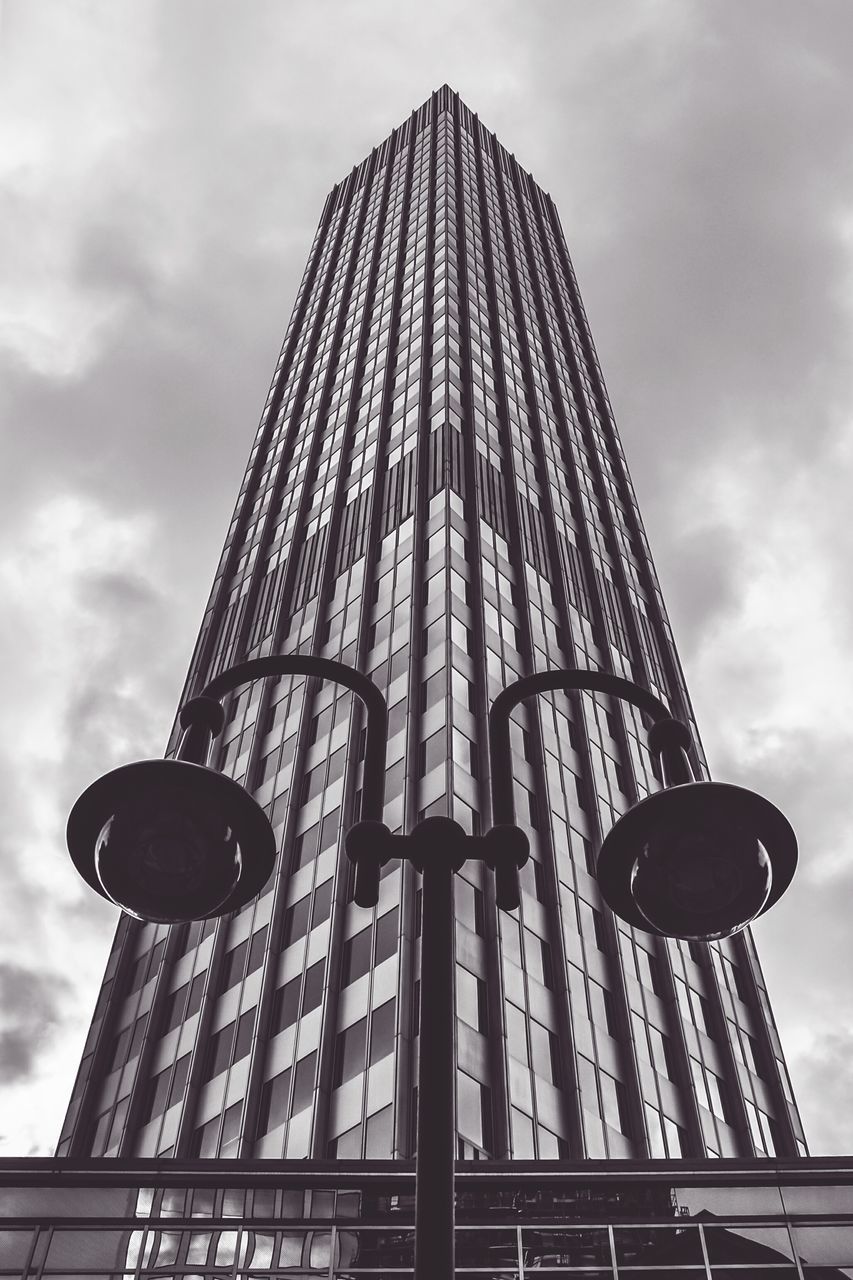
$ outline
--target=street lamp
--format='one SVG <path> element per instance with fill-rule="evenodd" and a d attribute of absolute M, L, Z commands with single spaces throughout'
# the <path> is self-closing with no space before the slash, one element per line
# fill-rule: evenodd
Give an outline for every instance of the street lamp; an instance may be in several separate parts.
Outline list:
<path fill-rule="evenodd" d="M 370 678 L 330 659 L 286 654 L 248 661 L 221 673 L 181 710 L 182 737 L 175 760 L 141 762 L 113 771 L 88 788 L 73 807 L 68 826 L 68 845 L 76 867 L 91 886 L 137 918 L 171 923 L 232 912 L 259 893 L 272 870 L 276 845 L 267 816 L 238 783 L 206 767 L 209 750 L 224 721 L 220 698 L 240 685 L 265 676 L 304 675 L 329 679 L 350 688 L 365 704 L 367 719 L 361 818 L 345 835 L 345 851 L 355 868 L 355 903 L 366 908 L 377 905 L 381 867 L 394 856 L 411 861 L 422 877 L 420 1031 L 416 1174 L 415 1280 L 452 1280 L 454 1273 L 455 1046 L 453 877 L 468 858 L 481 859 L 494 871 L 497 907 L 511 912 L 519 905 L 519 871 L 529 856 L 528 836 L 516 825 L 509 724 L 512 711 L 525 698 L 551 691 L 589 690 L 628 700 L 653 717 L 650 746 L 662 761 L 664 789 L 638 803 L 619 820 L 603 842 L 597 874 L 605 901 L 625 920 L 646 931 L 678 937 L 715 939 L 740 930 L 784 893 L 796 865 L 796 841 L 784 817 L 768 802 L 738 787 L 694 781 L 687 756 L 689 732 L 656 697 L 623 678 L 587 670 L 549 671 L 518 680 L 499 694 L 489 711 L 488 724 L 493 827 L 481 836 L 468 835 L 453 819 L 437 816 L 421 820 L 408 835 L 393 834 L 383 822 L 388 707 Z"/>
<path fill-rule="evenodd" d="M 388 707 L 382 694 L 368 677 L 332 660 L 302 655 L 282 655 L 247 661 L 220 674 L 180 711 L 182 735 L 176 760 L 145 761 L 110 772 L 87 789 L 75 804 L 69 819 L 67 836 L 70 853 L 80 873 L 94 889 L 137 918 L 169 923 L 230 913 L 260 891 L 274 866 L 275 843 L 270 823 L 256 802 L 234 781 L 206 767 L 210 746 L 225 722 L 220 699 L 239 685 L 265 676 L 314 675 L 349 687 L 364 703 L 367 715 L 361 818 L 345 835 L 346 854 L 355 865 L 355 901 L 364 908 L 377 905 L 381 867 L 393 856 L 410 860 L 422 876 L 420 1035 L 416 1178 L 415 1280 L 451 1280 L 454 1274 L 455 1042 L 454 1012 L 453 876 L 468 858 L 482 858 L 496 873 L 496 898 L 500 908 L 513 911 L 519 904 L 519 870 L 530 854 L 526 834 L 513 823 L 497 826 L 483 836 L 470 836 L 450 818 L 436 816 L 420 821 L 409 835 L 394 835 L 383 822 Z"/>
<path fill-rule="evenodd" d="M 489 712 L 489 726 L 493 816 L 495 822 L 515 822 L 509 743 L 509 714 L 518 703 L 531 695 L 558 690 L 589 690 L 630 702 L 653 719 L 648 746 L 660 762 L 664 787 L 636 804 L 619 818 L 602 843 L 595 874 L 603 897 L 615 914 L 633 927 L 662 936 L 709 941 L 736 934 L 776 902 L 787 889 L 797 865 L 797 847 L 795 834 L 783 814 L 765 799 L 741 787 L 709 781 L 695 781 L 687 753 L 692 743 L 687 725 L 672 717 L 668 707 L 651 693 L 624 678 L 593 670 L 558 670 L 536 674 L 517 681 L 499 694 Z"/>

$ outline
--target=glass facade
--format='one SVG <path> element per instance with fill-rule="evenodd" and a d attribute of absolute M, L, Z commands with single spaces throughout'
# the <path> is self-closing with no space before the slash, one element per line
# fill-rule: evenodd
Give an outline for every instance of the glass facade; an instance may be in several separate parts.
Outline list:
<path fill-rule="evenodd" d="M 118 1280 L 122 1277 L 191 1276 L 198 1280 L 254 1280 L 295 1275 L 354 1280 L 358 1277 L 412 1277 L 414 1243 L 414 1190 L 412 1170 L 390 1162 L 359 1162 L 355 1166 L 288 1162 L 266 1172 L 217 1162 L 167 1170 L 157 1161 L 64 1162 L 61 1174 L 50 1160 L 0 1161 L 0 1275 Z M 702 1162 L 679 1170 L 668 1162 L 629 1166 L 608 1176 L 599 1162 L 548 1175 L 539 1164 L 461 1165 L 457 1185 L 456 1274 L 459 1280 L 523 1280 L 528 1275 L 585 1277 L 589 1280 L 822 1280 L 853 1275 L 853 1170 L 845 1160 L 799 1162 Z"/>
<path fill-rule="evenodd" d="M 385 822 L 406 832 L 424 815 L 450 815 L 472 832 L 489 826 L 486 711 L 500 689 L 523 674 L 555 667 L 595 667 L 630 677 L 659 693 L 696 732 L 686 688 L 556 209 L 547 196 L 450 89 L 443 87 L 333 189 L 325 204 L 236 505 L 187 680 L 187 697 L 233 661 L 274 653 L 311 653 L 341 660 L 372 676 L 391 709 Z M 228 919 L 171 928 L 121 919 L 58 1148 L 60 1156 L 407 1160 L 414 1154 L 419 950 L 419 879 L 411 866 L 386 866 L 375 911 L 356 907 L 341 832 L 359 816 L 364 729 L 360 706 L 346 690 L 309 679 L 260 680 L 230 698 L 214 764 L 247 786 L 270 816 L 281 852 L 265 893 Z M 806 1146 L 750 935 L 711 945 L 668 943 L 621 925 L 602 904 L 594 871 L 599 840 L 620 813 L 659 784 L 640 712 L 602 696 L 553 694 L 517 710 L 512 723 L 517 812 L 532 844 L 517 914 L 497 913 L 490 874 L 469 862 L 455 880 L 458 1158 L 526 1160 L 799 1156 Z"/>

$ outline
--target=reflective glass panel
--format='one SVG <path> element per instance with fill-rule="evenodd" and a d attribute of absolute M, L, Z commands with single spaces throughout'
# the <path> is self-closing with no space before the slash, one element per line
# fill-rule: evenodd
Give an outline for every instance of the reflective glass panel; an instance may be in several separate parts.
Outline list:
<path fill-rule="evenodd" d="M 853 1225 L 798 1226 L 793 1229 L 796 1250 L 803 1263 L 853 1266 Z"/>
<path fill-rule="evenodd" d="M 337 1233 L 336 1264 L 368 1268 L 376 1267 L 411 1268 L 414 1263 L 414 1231 L 397 1232 L 341 1229 Z"/>
<path fill-rule="evenodd" d="M 679 1213 L 696 1216 L 705 1212 L 717 1217 L 751 1217 L 767 1215 L 782 1215 L 783 1211 L 781 1192 L 777 1186 L 677 1186 L 672 1188 L 673 1203 Z"/>
<path fill-rule="evenodd" d="M 853 1214 L 853 1186 L 831 1186 L 812 1185 L 808 1186 L 787 1186 L 782 1188 L 781 1192 L 785 1210 L 788 1214 L 811 1214 L 824 1216 L 838 1213 Z"/>
<path fill-rule="evenodd" d="M 49 1247 L 47 1261 L 48 1267 L 60 1265 L 82 1269 L 88 1266 L 121 1268 L 127 1255 L 127 1247 L 131 1232 L 101 1231 L 93 1229 L 73 1231 L 61 1229 L 54 1231 Z"/>
<path fill-rule="evenodd" d="M 525 1268 L 534 1267 L 538 1268 L 575 1267 L 589 1265 L 610 1264 L 610 1248 L 607 1230 L 602 1228 L 590 1228 L 573 1230 L 553 1231 L 522 1230 L 522 1247 Z"/>
<path fill-rule="evenodd" d="M 32 1234 L 31 1230 L 0 1230 L 0 1266 L 7 1267 L 22 1265 L 27 1259 Z"/>
<path fill-rule="evenodd" d="M 764 1228 L 727 1228 L 706 1225 L 704 1229 L 709 1258 L 712 1263 L 770 1263 L 793 1259 L 793 1252 L 786 1227 Z"/>
<path fill-rule="evenodd" d="M 510 1229 L 495 1229 L 477 1230 L 464 1229 L 456 1231 L 456 1266 L 480 1267 L 515 1268 L 518 1264 L 518 1248 L 516 1232 Z"/>
<path fill-rule="evenodd" d="M 617 1262 L 621 1265 L 645 1266 L 656 1265 L 700 1265 L 704 1262 L 698 1228 L 637 1227 L 633 1228 L 616 1227 L 614 1231 L 614 1242 Z"/>

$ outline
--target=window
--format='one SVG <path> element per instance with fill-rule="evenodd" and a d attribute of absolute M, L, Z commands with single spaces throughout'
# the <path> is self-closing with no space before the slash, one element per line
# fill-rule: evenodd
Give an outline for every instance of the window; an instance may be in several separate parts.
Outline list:
<path fill-rule="evenodd" d="M 396 952 L 398 943 L 398 909 L 396 907 L 377 920 L 376 931 L 376 952 L 374 962 L 377 966 Z"/>
<path fill-rule="evenodd" d="M 123 1066 L 127 1059 L 129 1046 L 133 1027 L 129 1026 L 122 1029 L 114 1039 L 110 1070 Z"/>
<path fill-rule="evenodd" d="M 432 706 L 437 704 L 444 698 L 446 691 L 446 675 L 445 670 L 441 669 L 424 681 L 421 687 L 421 711 L 425 712 Z"/>
<path fill-rule="evenodd" d="M 154 1076 L 149 1083 L 145 1103 L 142 1114 L 144 1124 L 161 1115 L 165 1109 L 169 1086 L 169 1079 L 172 1067 L 167 1067 Z"/>
<path fill-rule="evenodd" d="M 531 1019 L 530 1030 L 533 1068 L 535 1072 L 543 1076 L 558 1088 L 562 1088 L 562 1064 L 559 1040 L 555 1034 Z"/>
<path fill-rule="evenodd" d="M 250 941 L 248 962 L 246 976 L 254 972 L 262 965 L 268 932 L 268 926 L 265 925 L 253 934 Z"/>
<path fill-rule="evenodd" d="M 187 1053 L 177 1060 L 168 1095 L 167 1107 L 170 1107 L 184 1100 L 189 1070 L 191 1053 Z"/>
<path fill-rule="evenodd" d="M 185 984 L 170 994 L 167 1000 L 163 1031 L 165 1035 L 180 1023 L 183 1017 L 189 988 L 189 984 Z M 129 1040 L 129 1028 L 120 1034 L 126 1034 Z"/>
<path fill-rule="evenodd" d="M 233 1021 L 212 1036 L 209 1043 L 204 1081 L 212 1079 L 223 1071 L 228 1066 L 231 1055 L 231 1046 L 234 1034 L 235 1024 Z"/>
<path fill-rule="evenodd" d="M 302 1016 L 309 1013 L 322 1003 L 325 968 L 325 959 L 321 959 L 306 970 L 301 1009 Z"/>
<path fill-rule="evenodd" d="M 197 1013 L 201 1005 L 206 975 L 206 970 L 194 977 L 190 986 L 189 995 L 185 1011 L 183 1016 L 185 1020 Z"/>
<path fill-rule="evenodd" d="M 331 911 L 333 884 L 334 879 L 330 878 L 317 887 L 314 894 L 311 916 L 311 929 L 315 928 L 329 917 Z"/>
<path fill-rule="evenodd" d="M 592 914 L 594 933 L 596 947 L 603 952 L 607 952 L 607 933 L 604 918 L 601 912 L 594 908 L 591 908 Z"/>
<path fill-rule="evenodd" d="M 237 1024 L 237 1031 L 233 1059 L 234 1064 L 242 1059 L 250 1052 L 256 1009 L 255 1005 L 251 1009 L 241 1014 Z"/>
<path fill-rule="evenodd" d="M 191 1147 L 191 1154 L 196 1157 L 209 1158 L 217 1155 L 220 1118 L 216 1117 L 194 1130 Z"/>
<path fill-rule="evenodd" d="M 605 1072 L 600 1070 L 599 1075 L 604 1116 L 605 1122 L 611 1127 L 621 1132 L 628 1137 L 631 1133 L 630 1114 L 625 1086 Z"/>
<path fill-rule="evenodd" d="M 343 964 L 342 985 L 346 986 L 354 982 L 360 977 L 367 973 L 370 967 L 370 955 L 372 931 L 372 926 L 369 926 L 345 941 L 343 951 Z"/>
<path fill-rule="evenodd" d="M 321 792 L 325 783 L 326 766 L 324 762 L 307 773 L 303 780 L 301 796 L 301 804 L 306 804 Z"/>
<path fill-rule="evenodd" d="M 306 935 L 308 923 L 310 895 L 306 895 L 295 903 L 288 907 L 285 915 L 283 931 L 283 949 Z"/>
<path fill-rule="evenodd" d="M 128 1053 L 128 1060 L 133 1058 L 139 1053 L 144 1035 L 146 1027 L 148 1015 L 146 1013 L 137 1018 L 134 1024 L 132 1037 Z"/>
<path fill-rule="evenodd" d="M 336 1038 L 335 1055 L 333 1074 L 333 1087 L 337 1087 L 364 1070 L 367 1027 L 367 1018 L 364 1017 L 348 1028 L 340 1032 Z"/>
<path fill-rule="evenodd" d="M 428 737 L 419 747 L 418 766 L 419 776 L 423 777 L 434 768 L 445 763 L 447 759 L 447 743 L 446 732 L 442 729 Z"/>
<path fill-rule="evenodd" d="M 316 823 L 306 831 L 297 836 L 294 843 L 293 871 L 300 869 L 317 856 L 320 826 Z"/>
<path fill-rule="evenodd" d="M 292 1069 L 288 1068 L 271 1079 L 265 1082 L 261 1092 L 257 1130 L 257 1136 L 260 1137 L 283 1124 L 287 1118 L 287 1109 Z"/>
<path fill-rule="evenodd" d="M 394 1045 L 396 1000 L 393 998 L 372 1011 L 370 1022 L 370 1047 L 369 1062 L 372 1064 L 389 1055 L 393 1050 Z"/>
<path fill-rule="evenodd" d="M 223 973 L 222 993 L 228 990 L 242 979 L 245 960 L 248 947 L 248 940 L 245 940 L 228 952 L 225 957 Z"/>
<path fill-rule="evenodd" d="M 300 978 L 294 978 L 276 991 L 273 1004 L 272 1022 L 270 1035 L 275 1035 L 296 1022 L 298 1014 L 299 1002 Z"/>
<path fill-rule="evenodd" d="M 539 902 L 546 902 L 546 892 L 545 873 L 544 868 L 539 861 L 531 857 L 528 864 L 531 869 L 530 875 L 532 875 L 534 892 L 535 896 Z"/>
<path fill-rule="evenodd" d="M 337 843 L 339 836 L 341 813 L 339 806 L 323 818 L 320 830 L 319 851 L 322 852 L 326 849 L 332 847 Z"/>
<path fill-rule="evenodd" d="M 341 747 L 333 753 L 329 759 L 328 775 L 326 781 L 326 786 L 330 786 L 343 775 L 346 761 L 346 747 Z"/>
<path fill-rule="evenodd" d="M 298 1061 L 295 1069 L 292 1108 L 291 1114 L 296 1114 L 310 1105 L 313 1095 L 316 1061 L 317 1055 L 315 1051 Z"/>
<path fill-rule="evenodd" d="M 240 1123 L 240 1116 L 243 1102 L 235 1102 L 224 1112 L 222 1132 L 220 1143 L 220 1154 L 224 1156 L 234 1156 L 239 1141 Z M 225 1235 L 220 1238 L 220 1249 Z"/>
<path fill-rule="evenodd" d="M 330 706 L 313 717 L 310 727 L 308 741 L 310 745 L 329 732 L 332 722 L 334 707 Z"/>

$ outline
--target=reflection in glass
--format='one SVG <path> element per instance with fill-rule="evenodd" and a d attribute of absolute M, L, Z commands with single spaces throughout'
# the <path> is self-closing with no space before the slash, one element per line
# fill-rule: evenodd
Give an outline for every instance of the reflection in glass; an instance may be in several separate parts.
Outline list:
<path fill-rule="evenodd" d="M 767 1267 L 763 1266 L 745 1267 L 717 1267 L 712 1268 L 712 1280 L 797 1280 L 798 1274 L 795 1267 Z M 669 1272 L 666 1279 L 669 1280 Z"/>
<path fill-rule="evenodd" d="M 794 1228 L 794 1238 L 797 1251 L 803 1263 L 816 1264 L 853 1265 L 853 1225 L 838 1225 L 821 1226 L 802 1226 Z"/>
<path fill-rule="evenodd" d="M 514 1270 L 518 1265 L 518 1248 L 516 1232 L 511 1229 L 470 1230 L 462 1229 L 456 1232 L 456 1266 L 469 1267 L 482 1267 L 493 1266 L 497 1268 L 505 1267 Z"/>
<path fill-rule="evenodd" d="M 782 1197 L 778 1186 L 735 1185 L 731 1186 L 678 1186 L 671 1188 L 675 1210 L 670 1216 L 685 1214 L 693 1217 L 701 1215 L 704 1211 L 715 1217 L 752 1217 L 768 1215 L 783 1215 Z"/>
<path fill-rule="evenodd" d="M 272 1267 L 275 1238 L 273 1234 L 251 1231 L 244 1234 L 242 1253 L 244 1255 L 242 1265 L 253 1265 L 259 1267 Z"/>
<path fill-rule="evenodd" d="M 188 1243 L 187 1258 L 188 1263 L 206 1263 L 213 1232 L 207 1231 L 203 1232 L 192 1232 Z"/>
<path fill-rule="evenodd" d="M 58 1218 L 82 1216 L 100 1218 L 122 1218 L 135 1216 L 147 1216 L 154 1193 L 151 1189 L 138 1191 L 134 1188 L 28 1186 L 24 1187 L 0 1186 L 0 1217 L 45 1217 Z"/>
<path fill-rule="evenodd" d="M 215 1259 L 216 1265 L 221 1266 L 225 1263 L 233 1262 L 237 1252 L 237 1235 L 236 1231 L 220 1231 L 218 1240 L 216 1240 L 216 1255 Z"/>
<path fill-rule="evenodd" d="M 786 1227 L 755 1228 L 751 1227 L 725 1228 L 706 1224 L 704 1230 L 709 1259 L 713 1263 L 780 1262 L 794 1257 L 789 1235 Z"/>
<path fill-rule="evenodd" d="M 212 1217 L 214 1210 L 214 1190 L 211 1188 L 197 1188 L 193 1190 L 192 1199 L 192 1217 Z"/>
<path fill-rule="evenodd" d="M 287 1269 L 300 1267 L 303 1259 L 303 1250 L 305 1238 L 305 1232 L 286 1232 L 282 1235 L 279 1259 L 280 1266 Z"/>
<path fill-rule="evenodd" d="M 4 1267 L 19 1266 L 23 1265 L 27 1259 L 32 1234 L 31 1230 L 0 1230 L 0 1266 Z"/>
<path fill-rule="evenodd" d="M 153 1232 L 149 1230 L 142 1259 L 142 1266 L 164 1265 L 174 1263 L 177 1259 L 177 1253 L 182 1237 L 182 1232 L 176 1231 Z M 128 1257 L 128 1265 L 132 1261 Z"/>
<path fill-rule="evenodd" d="M 613 1229 L 617 1263 L 621 1265 L 647 1266 L 657 1264 L 703 1265 L 703 1255 L 698 1228 L 653 1227 L 617 1228 Z"/>
<path fill-rule="evenodd" d="M 167 1187 L 163 1189 L 160 1211 L 160 1216 L 167 1217 L 183 1217 L 185 1213 L 186 1188 L 171 1188 Z"/>
<path fill-rule="evenodd" d="M 782 1187 L 782 1195 L 785 1211 L 790 1214 L 807 1214 L 823 1216 L 836 1213 L 853 1214 L 853 1185 L 843 1186 L 801 1185 Z"/>
<path fill-rule="evenodd" d="M 48 1267 L 72 1267 L 82 1270 L 87 1267 L 94 1267 L 120 1269 L 123 1265 L 133 1233 L 114 1230 L 107 1231 L 90 1229 L 74 1230 L 60 1230 L 53 1231 L 49 1248 L 47 1263 Z"/>
<path fill-rule="evenodd" d="M 414 1231 L 396 1232 L 369 1230 L 343 1230 L 337 1232 L 337 1265 L 352 1265 L 360 1268 L 381 1267 L 412 1267 L 414 1263 Z"/>
<path fill-rule="evenodd" d="M 606 1228 L 587 1228 L 574 1230 L 550 1231 L 524 1230 L 522 1234 L 522 1249 L 525 1268 L 546 1268 L 591 1266 L 604 1264 L 609 1265 L 611 1260 L 609 1240 Z"/>
<path fill-rule="evenodd" d="M 328 1268 L 331 1255 L 331 1232 L 325 1231 L 308 1233 L 310 1241 L 309 1248 L 308 1264 L 311 1269 L 323 1269 Z"/>
<path fill-rule="evenodd" d="M 136 1209 L 136 1216 L 146 1217 L 150 1216 L 151 1210 L 153 1204 L 155 1192 L 154 1188 L 140 1188 L 137 1194 Z"/>

